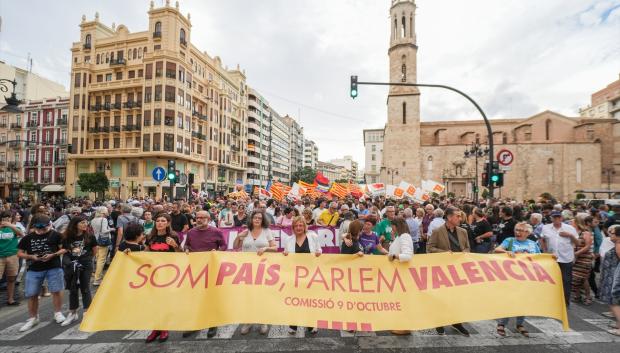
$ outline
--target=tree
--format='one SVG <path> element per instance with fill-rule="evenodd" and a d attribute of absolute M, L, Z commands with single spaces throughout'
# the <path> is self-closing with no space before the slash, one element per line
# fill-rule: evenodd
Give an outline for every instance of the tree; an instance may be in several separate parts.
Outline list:
<path fill-rule="evenodd" d="M 101 197 L 103 197 L 103 193 L 109 188 L 109 181 L 107 177 L 104 172 L 97 172 L 95 173 L 83 173 L 79 174 L 79 178 L 77 181 L 77 185 L 79 185 L 80 189 L 85 192 L 92 192 L 96 194 L 101 194 Z"/>
<path fill-rule="evenodd" d="M 291 182 L 296 182 L 300 180 L 307 183 L 313 183 L 317 173 L 317 171 L 309 167 L 305 167 L 302 169 L 300 169 L 292 173 L 291 178 Z"/>
<path fill-rule="evenodd" d="M 578 193 L 576 196 L 577 201 L 578 200 L 585 199 L 586 197 L 586 195 L 582 193 Z"/>

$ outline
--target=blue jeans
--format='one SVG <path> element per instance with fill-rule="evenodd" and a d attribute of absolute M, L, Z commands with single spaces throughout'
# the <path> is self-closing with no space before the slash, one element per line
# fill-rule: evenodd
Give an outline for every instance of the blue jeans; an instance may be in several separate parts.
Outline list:
<path fill-rule="evenodd" d="M 46 271 L 32 271 L 30 270 L 26 272 L 25 285 L 25 297 L 29 298 L 34 296 L 38 296 L 44 281 L 47 280 L 49 291 L 53 293 L 60 292 L 64 289 L 64 273 L 62 268 L 54 268 Z"/>
<path fill-rule="evenodd" d="M 525 320 L 525 317 L 523 316 L 519 316 L 517 317 L 516 318 L 516 326 L 522 326 Z M 508 322 L 510 318 L 503 318 L 497 320 L 498 325 L 507 326 Z"/>

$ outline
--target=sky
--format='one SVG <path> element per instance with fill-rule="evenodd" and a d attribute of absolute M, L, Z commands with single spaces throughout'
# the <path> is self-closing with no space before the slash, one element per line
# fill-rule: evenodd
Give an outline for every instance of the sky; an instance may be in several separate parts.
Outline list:
<path fill-rule="evenodd" d="M 246 72 L 248 84 L 260 92 L 281 115 L 289 114 L 299 120 L 304 128 L 305 137 L 315 141 L 319 148 L 319 159 L 324 161 L 350 155 L 364 167 L 363 129 L 385 127 L 387 88 L 360 85 L 358 99 L 349 98 L 350 75 L 357 75 L 360 81 L 388 81 L 389 12 L 390 0 L 181 0 L 180 7 L 182 14 L 191 13 L 192 29 L 190 41 L 200 49 L 221 57 L 224 64 L 232 68 L 239 64 Z M 547 109 L 569 116 L 578 116 L 578 110 L 589 103 L 591 94 L 618 79 L 620 72 L 620 0 L 417 0 L 416 31 L 418 42 L 418 83 L 447 84 L 464 91 L 480 103 L 487 116 L 494 118 L 526 118 Z M 109 26 L 113 23 L 126 25 L 130 32 L 145 31 L 148 25 L 149 1 L 137 0 L 24 0 L 16 1 L 0 0 L 0 60 L 25 68 L 29 53 L 33 60 L 33 72 L 68 86 L 70 69 L 70 45 L 79 39 L 79 23 L 84 13 L 90 21 L 98 11 L 101 21 Z M 421 90 L 421 121 L 480 119 L 478 113 L 466 100 L 452 92 L 429 88 Z M 162 6 L 165 0 L 157 0 L 154 5 Z"/>

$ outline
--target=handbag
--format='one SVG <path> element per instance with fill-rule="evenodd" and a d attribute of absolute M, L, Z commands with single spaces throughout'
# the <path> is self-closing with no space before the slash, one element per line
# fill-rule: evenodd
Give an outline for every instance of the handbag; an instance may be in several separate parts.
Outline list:
<path fill-rule="evenodd" d="M 97 240 L 97 245 L 99 246 L 106 247 L 110 245 L 111 245 L 112 241 L 111 239 L 110 232 L 103 234 L 102 229 L 104 219 L 102 216 L 101 220 L 99 232 L 99 235 L 96 240 Z"/>

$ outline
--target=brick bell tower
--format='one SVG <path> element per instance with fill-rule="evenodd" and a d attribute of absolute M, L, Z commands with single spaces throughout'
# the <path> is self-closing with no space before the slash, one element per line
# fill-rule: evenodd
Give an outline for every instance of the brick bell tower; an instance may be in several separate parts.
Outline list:
<path fill-rule="evenodd" d="M 421 180 L 420 125 L 420 94 L 417 87 L 390 86 L 387 102 L 388 117 L 385 129 L 383 156 L 383 164 L 381 168 L 381 181 L 388 184 L 398 185 L 402 179 L 419 187 Z M 413 83 L 417 82 L 417 50 L 415 28 L 415 14 L 416 6 L 414 0 L 391 0 L 390 17 L 390 46 L 388 51 L 390 70 L 390 82 L 400 82 Z"/>

